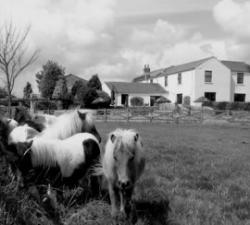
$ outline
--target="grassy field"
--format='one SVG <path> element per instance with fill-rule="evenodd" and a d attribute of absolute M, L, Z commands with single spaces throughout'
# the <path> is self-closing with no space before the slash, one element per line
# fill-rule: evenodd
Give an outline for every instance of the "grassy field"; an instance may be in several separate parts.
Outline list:
<path fill-rule="evenodd" d="M 163 224 L 168 225 L 172 224 L 195 225 L 250 225 L 250 127 L 233 127 L 172 124 L 152 123 L 100 123 L 96 126 L 103 138 L 103 143 L 105 143 L 108 133 L 118 127 L 125 128 L 135 128 L 141 134 L 145 148 L 147 163 L 145 172 L 138 182 L 134 196 L 139 219 L 136 225 Z M 99 224 L 108 225 L 112 222 L 110 218 L 109 209 L 109 204 L 101 200 L 93 200 L 83 205 L 79 205 L 72 207 L 60 207 L 60 216 L 64 224 Z M 8 207 L 0 197 L 0 217 L 7 216 L 11 217 Z M 54 224 L 40 218 L 41 224 Z M 2 189 L 9 184 L 2 184 Z M 38 206 L 34 206 L 30 203 L 33 209 Z M 22 210 L 25 215 L 25 209 Z M 12 218 L 8 218 L 10 222 Z"/>

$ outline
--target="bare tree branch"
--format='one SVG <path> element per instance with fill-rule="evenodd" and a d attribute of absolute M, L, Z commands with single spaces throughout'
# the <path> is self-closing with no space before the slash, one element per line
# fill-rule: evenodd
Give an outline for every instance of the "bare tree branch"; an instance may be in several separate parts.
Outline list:
<path fill-rule="evenodd" d="M 0 29 L 0 72 L 2 71 L 6 85 L 7 92 L 9 97 L 9 107 L 11 103 L 11 94 L 13 90 L 15 82 L 17 78 L 23 71 L 37 60 L 39 53 L 38 49 L 34 51 L 28 57 L 28 49 L 25 44 L 30 30 L 30 25 L 22 31 L 18 30 L 13 24 L 12 22 L 5 24 L 5 26 Z"/>

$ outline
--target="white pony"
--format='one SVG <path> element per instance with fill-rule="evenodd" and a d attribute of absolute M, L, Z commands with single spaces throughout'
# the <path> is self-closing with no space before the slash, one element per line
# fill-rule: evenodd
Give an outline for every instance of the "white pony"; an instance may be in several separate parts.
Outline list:
<path fill-rule="evenodd" d="M 90 111 L 84 110 L 86 111 L 81 111 L 75 110 L 75 111 L 63 114 L 57 117 L 55 121 L 49 126 L 44 130 L 43 130 L 39 136 L 45 139 L 60 139 L 62 140 L 67 138 L 77 133 L 86 132 L 91 133 L 97 138 L 99 142 L 101 142 L 101 138 L 95 127 L 93 119 L 93 113 Z"/>
<path fill-rule="evenodd" d="M 36 136 L 39 132 L 33 128 L 28 126 L 27 124 L 24 125 L 15 127 L 9 134 L 8 137 L 8 144 L 11 144 L 20 142 L 24 142 L 28 141 Z"/>
<path fill-rule="evenodd" d="M 100 148 L 99 143 L 95 136 L 89 133 L 80 133 L 64 140 L 48 140 L 41 138 L 36 137 L 29 142 L 23 143 L 18 143 L 15 145 L 11 145 L 9 150 L 17 155 L 17 162 L 15 163 L 20 171 L 24 179 L 29 176 L 29 171 L 32 169 L 38 169 L 38 174 L 41 174 L 41 171 L 46 171 L 46 175 L 45 180 L 50 179 L 48 178 L 56 169 L 56 175 L 59 172 L 61 178 L 60 181 L 64 182 L 70 185 L 75 183 L 84 176 L 86 172 L 93 164 L 99 160 L 100 152 Z M 51 182 L 55 182 L 56 177 L 52 177 Z M 42 183 L 42 178 L 38 181 Z"/>
<path fill-rule="evenodd" d="M 18 122 L 16 120 L 12 119 L 10 119 L 8 118 L 7 120 L 9 131 L 10 132 L 15 128 L 18 126 Z"/>
<path fill-rule="evenodd" d="M 117 129 L 110 133 L 108 140 L 105 147 L 105 151 L 101 161 L 102 166 L 101 171 L 107 180 L 108 182 L 109 194 L 111 202 L 111 213 L 113 217 L 116 217 L 119 210 L 118 208 L 120 203 L 120 211 L 127 216 L 130 216 L 130 218 L 135 219 L 135 217 L 131 217 L 132 214 L 130 213 L 132 208 L 131 199 L 135 183 L 143 172 L 145 164 L 144 152 L 142 144 L 141 139 L 138 133 L 133 130 L 127 130 Z"/>

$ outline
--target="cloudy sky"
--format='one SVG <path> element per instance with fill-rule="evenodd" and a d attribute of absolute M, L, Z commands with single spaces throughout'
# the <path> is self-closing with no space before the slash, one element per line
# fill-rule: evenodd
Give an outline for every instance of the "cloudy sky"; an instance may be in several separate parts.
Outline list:
<path fill-rule="evenodd" d="M 49 59 L 56 61 L 66 68 L 66 73 L 72 73 L 87 79 L 93 74 L 98 73 L 101 80 L 124 81 L 131 81 L 135 76 L 140 75 L 144 64 L 149 64 L 152 70 L 182 63 L 206 57 L 213 55 L 220 59 L 243 61 L 250 63 L 250 0 L 209 0 L 205 1 L 191 0 L 93 0 L 0 0 L 0 23 L 12 20 L 19 29 L 31 24 L 31 30 L 28 42 L 30 50 L 40 48 L 40 56 L 36 63 L 21 75 L 15 87 L 15 94 L 21 95 L 24 84 L 29 80 L 36 90 L 35 75 Z"/>

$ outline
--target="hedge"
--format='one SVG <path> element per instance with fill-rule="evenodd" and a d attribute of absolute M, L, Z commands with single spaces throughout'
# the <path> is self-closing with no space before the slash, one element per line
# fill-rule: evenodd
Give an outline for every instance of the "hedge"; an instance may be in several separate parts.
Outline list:
<path fill-rule="evenodd" d="M 227 102 L 223 101 L 221 102 L 205 102 L 204 101 L 203 106 L 208 106 L 213 108 L 217 110 L 241 110 L 250 111 L 250 102 Z"/>

